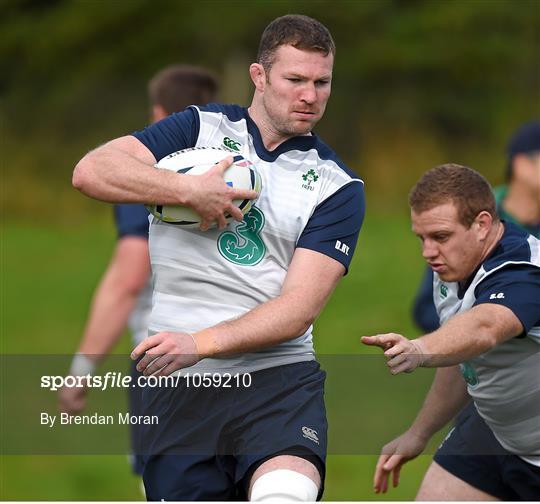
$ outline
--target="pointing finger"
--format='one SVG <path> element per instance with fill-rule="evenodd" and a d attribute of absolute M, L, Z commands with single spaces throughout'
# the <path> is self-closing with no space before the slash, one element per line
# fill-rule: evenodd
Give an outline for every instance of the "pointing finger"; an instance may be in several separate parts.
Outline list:
<path fill-rule="evenodd" d="M 372 345 L 377 346 L 383 349 L 386 349 L 393 345 L 395 341 L 391 334 L 382 334 L 384 335 L 366 336 L 361 337 L 361 342 L 367 345 Z"/>
<path fill-rule="evenodd" d="M 381 344 L 378 336 L 363 336 L 360 338 L 362 343 L 371 346 L 381 346 Z"/>

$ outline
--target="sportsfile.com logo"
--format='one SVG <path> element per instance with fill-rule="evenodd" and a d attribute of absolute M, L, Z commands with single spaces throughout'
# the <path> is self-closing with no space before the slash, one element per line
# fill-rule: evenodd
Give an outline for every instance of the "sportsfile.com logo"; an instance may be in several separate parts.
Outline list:
<path fill-rule="evenodd" d="M 318 432 L 311 428 L 304 426 L 302 428 L 303 437 L 312 441 L 316 443 L 317 444 L 319 444 Z"/>

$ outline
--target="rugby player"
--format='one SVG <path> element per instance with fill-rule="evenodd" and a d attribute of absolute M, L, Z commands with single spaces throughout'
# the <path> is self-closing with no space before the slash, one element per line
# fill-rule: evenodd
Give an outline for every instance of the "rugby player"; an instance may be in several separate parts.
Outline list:
<path fill-rule="evenodd" d="M 413 340 L 394 333 L 363 337 L 363 343 L 383 348 L 391 373 L 411 372 L 419 366 L 439 368 L 423 406 L 409 429 L 384 447 L 375 471 L 374 486 L 376 492 L 387 492 L 389 476 L 397 486 L 402 465 L 421 453 L 432 435 L 448 423 L 472 396 L 475 408 L 463 416 L 439 448 L 424 478 L 417 496 L 418 500 L 474 501 L 479 500 L 536 500 L 540 494 L 540 263 L 540 240 L 513 224 L 499 219 L 491 187 L 480 174 L 466 167 L 450 164 L 437 167 L 427 172 L 414 187 L 409 197 L 413 231 L 421 239 L 423 256 L 434 271 L 434 298 L 441 325 L 440 329 Z"/>
<path fill-rule="evenodd" d="M 139 360 L 137 368 L 146 374 L 168 375 L 184 367 L 184 377 L 195 373 L 250 374 L 249 387 L 189 387 L 184 383 L 172 388 L 143 389 L 143 405 L 148 414 L 159 414 L 160 424 L 144 431 L 146 455 L 143 476 L 149 500 L 211 500 L 250 499 L 256 501 L 276 499 L 311 501 L 321 497 L 324 483 L 327 427 L 323 397 L 324 375 L 314 357 L 311 326 L 350 264 L 364 216 L 364 184 L 312 130 L 323 115 L 330 95 L 335 46 L 327 27 L 304 15 L 287 15 L 270 22 L 262 36 L 257 59 L 248 69 L 255 88 L 251 106 L 213 104 L 206 107 L 192 107 L 136 133 L 112 141 L 86 155 L 75 167 L 73 185 L 89 196 L 108 201 L 139 202 L 188 205 L 202 216 L 201 231 L 188 230 L 153 219 L 150 228 L 150 254 L 155 285 L 149 337 L 134 349 L 131 357 Z M 232 203 L 233 199 L 256 198 L 257 193 L 229 188 L 220 176 L 233 160 L 229 156 L 204 175 L 194 176 L 155 171 L 153 163 L 172 152 L 189 147 L 222 147 L 253 161 L 262 179 L 263 190 L 244 221 L 226 227 L 226 214 L 242 220 L 241 212 Z"/>

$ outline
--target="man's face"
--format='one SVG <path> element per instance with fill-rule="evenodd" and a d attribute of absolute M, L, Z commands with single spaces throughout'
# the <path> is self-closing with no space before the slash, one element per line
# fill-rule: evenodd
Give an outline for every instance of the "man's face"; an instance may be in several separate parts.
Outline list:
<path fill-rule="evenodd" d="M 481 232 L 475 222 L 469 229 L 459 222 L 457 210 L 454 204 L 449 202 L 420 213 L 411 212 L 412 224 L 412 231 L 422 240 L 422 255 L 434 272 L 438 273 L 439 277 L 446 282 L 464 281 L 474 272 L 481 262 L 484 249 Z"/>
<path fill-rule="evenodd" d="M 532 194 L 538 196 L 540 199 L 540 154 L 531 155 L 521 154 L 514 159 L 514 178 L 529 189 Z"/>
<path fill-rule="evenodd" d="M 310 132 L 322 117 L 331 91 L 331 82 L 333 62 L 333 55 L 329 53 L 326 57 L 322 52 L 301 50 L 297 49 L 290 45 L 282 45 L 277 48 L 274 57 L 274 62 L 266 76 L 266 81 L 262 98 L 264 107 L 271 126 L 276 132 L 284 136 L 291 136 L 304 135 Z"/>

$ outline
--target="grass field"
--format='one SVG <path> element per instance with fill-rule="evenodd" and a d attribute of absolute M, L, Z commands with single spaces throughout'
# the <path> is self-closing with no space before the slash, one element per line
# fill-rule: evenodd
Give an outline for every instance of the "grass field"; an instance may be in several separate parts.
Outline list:
<path fill-rule="evenodd" d="M 350 273 L 341 283 L 316 325 L 315 341 L 323 366 L 327 371 L 327 398 L 330 427 L 330 441 L 325 500 L 412 500 L 430 458 L 429 454 L 421 457 L 404 468 L 400 487 L 383 497 L 372 494 L 372 474 L 380 445 L 401 432 L 414 417 L 432 376 L 426 369 L 405 378 L 388 376 L 382 359 L 372 350 L 359 344 L 359 336 L 393 330 L 410 336 L 416 334 L 410 319 L 410 304 L 422 270 L 422 261 L 416 239 L 410 231 L 407 215 L 372 216 L 368 213 Z M 28 222 L 9 223 L 2 231 L 1 354 L 69 354 L 75 350 L 85 319 L 91 294 L 108 260 L 115 239 L 111 219 L 101 218 L 49 227 Z M 142 500 L 137 479 L 131 475 L 125 455 L 25 455 L 2 455 L 0 489 L 1 500 Z M 10 413 L 4 409 L 7 390 L 2 392 L 2 432 Z M 127 353 L 130 347 L 126 336 L 115 353 Z M 28 436 L 39 436 L 39 430 L 33 430 Z M 10 432 L 3 432 L 1 437 L 10 436 Z M 20 396 L 21 406 L 26 399 Z"/>

